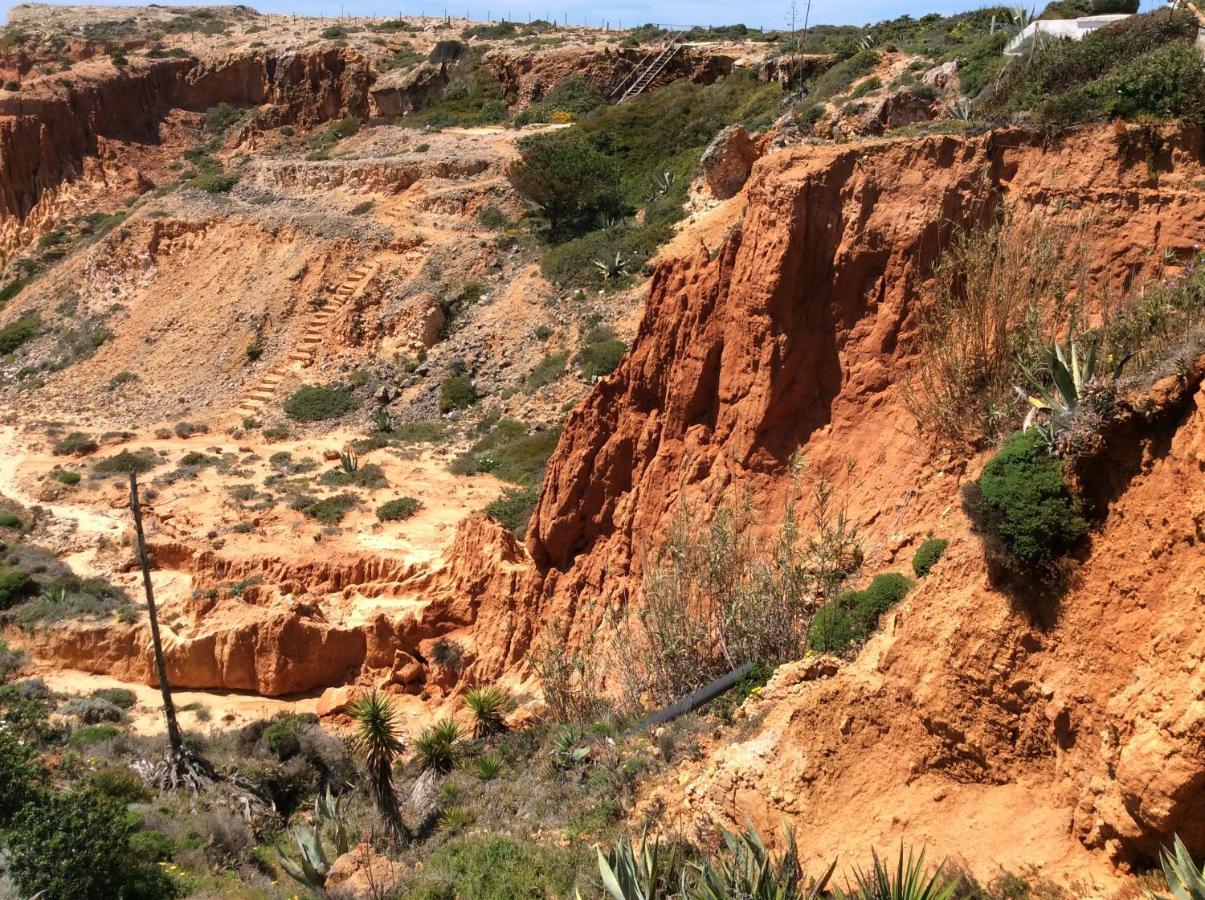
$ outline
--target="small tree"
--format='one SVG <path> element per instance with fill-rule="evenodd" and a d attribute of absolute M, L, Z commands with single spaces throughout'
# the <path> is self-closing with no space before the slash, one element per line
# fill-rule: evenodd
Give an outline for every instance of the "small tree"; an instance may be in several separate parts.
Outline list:
<path fill-rule="evenodd" d="M 359 697 L 349 710 L 358 727 L 354 742 L 356 748 L 364 757 L 368 773 L 368 789 L 391 842 L 396 845 L 409 841 L 410 833 L 403 820 L 392 782 L 393 763 L 403 750 L 403 745 L 398 735 L 396 713 L 387 697 L 374 690 Z"/>
<path fill-rule="evenodd" d="M 509 167 L 508 176 L 515 189 L 526 199 L 536 204 L 547 218 L 552 235 L 572 234 L 592 225 L 603 215 L 618 215 L 622 206 L 618 168 L 613 160 L 599 151 L 584 137 L 566 132 L 529 137 L 519 143 L 521 158 Z"/>

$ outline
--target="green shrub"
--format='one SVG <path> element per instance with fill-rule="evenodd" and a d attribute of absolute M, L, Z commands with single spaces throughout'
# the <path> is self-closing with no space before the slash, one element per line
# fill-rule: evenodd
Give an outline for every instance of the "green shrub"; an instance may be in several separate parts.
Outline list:
<path fill-rule="evenodd" d="M 502 419 L 465 454 L 456 461 L 458 474 L 472 474 L 487 470 L 503 480 L 522 485 L 538 485 L 542 480 L 547 460 L 558 443 L 561 432 L 559 428 L 529 431 L 523 423 L 513 419 Z"/>
<path fill-rule="evenodd" d="M 903 598 L 911 587 L 912 582 L 904 576 L 896 573 L 886 573 L 875 576 L 868 587 L 861 591 L 845 595 L 843 599 L 846 604 L 852 603 L 851 618 L 856 637 L 863 639 L 867 637 L 875 630 L 882 615 Z"/>
<path fill-rule="evenodd" d="M 117 454 L 98 461 L 93 465 L 93 474 L 97 476 L 128 475 L 131 471 L 141 475 L 160 465 L 162 461 L 155 452 L 149 449 L 144 449 L 138 451 L 122 450 Z"/>
<path fill-rule="evenodd" d="M 189 180 L 188 184 L 205 192 L 211 194 L 227 193 L 239 182 L 238 174 L 219 172 L 203 172 Z"/>
<path fill-rule="evenodd" d="M 151 799 L 153 795 L 145 782 L 130 770 L 115 766 L 106 766 L 88 774 L 79 784 L 79 789 L 125 805 L 133 803 L 145 802 Z"/>
<path fill-rule="evenodd" d="M 390 433 L 391 437 L 403 443 L 430 443 L 444 439 L 447 435 L 447 427 L 443 422 L 435 421 L 415 421 L 401 423 L 395 426 Z"/>
<path fill-rule="evenodd" d="M 129 900 L 153 900 L 178 896 L 175 886 L 160 869 L 137 858 L 130 845 L 134 828 L 122 804 L 86 791 L 67 793 L 48 793 L 19 809 L 5 833 L 10 857 L 5 863 L 9 874 L 24 897 L 41 893 L 56 900 L 106 900 L 117 896 Z"/>
<path fill-rule="evenodd" d="M 587 377 L 601 377 L 615 371 L 629 347 L 623 342 L 613 338 L 588 343 L 583 347 L 578 360 L 583 373 Z"/>
<path fill-rule="evenodd" d="M 354 399 L 346 389 L 333 386 L 306 385 L 300 388 L 287 399 L 284 405 L 284 412 L 292 420 L 304 423 L 328 420 L 341 417 L 356 408 Z"/>
<path fill-rule="evenodd" d="M 56 481 L 67 486 L 73 486 L 79 483 L 81 479 L 81 475 L 79 473 L 66 470 L 58 470 L 54 476 Z"/>
<path fill-rule="evenodd" d="M 934 565 L 938 562 L 948 546 L 948 541 L 940 538 L 928 538 L 919 546 L 914 554 L 911 565 L 916 577 L 923 577 L 927 575 Z"/>
<path fill-rule="evenodd" d="M 354 494 L 343 493 L 317 500 L 311 500 L 300 507 L 302 513 L 324 525 L 337 525 L 349 511 L 358 505 L 358 499 Z"/>
<path fill-rule="evenodd" d="M 1006 72 L 1000 87 L 986 104 L 987 112 L 994 114 L 1036 110 L 1040 118 L 1055 125 L 1067 125 L 1120 115 L 1130 119 L 1146 113 L 1157 116 L 1180 116 L 1197 123 L 1205 121 L 1205 76 L 1200 71 L 1199 54 L 1194 58 L 1190 52 L 1198 30 L 1194 17 L 1187 11 L 1161 10 L 1130 18 L 1098 30 L 1075 42 L 1058 42 L 1042 50 L 1027 62 L 1015 62 Z"/>
<path fill-rule="evenodd" d="M 31 280 L 28 276 L 12 280 L 0 288 L 0 307 L 16 296 L 28 285 Z"/>
<path fill-rule="evenodd" d="M 124 688 L 102 688 L 92 692 L 91 696 L 106 700 L 119 708 L 127 710 L 132 708 L 137 703 L 137 695 L 131 690 Z"/>
<path fill-rule="evenodd" d="M 20 530 L 24 527 L 22 521 L 19 516 L 11 512 L 0 512 L 0 528 L 5 528 L 15 530 Z"/>
<path fill-rule="evenodd" d="M 341 487 L 348 486 L 369 489 L 377 489 L 387 486 L 388 482 L 381 467 L 374 463 L 368 463 L 350 472 L 339 469 L 332 469 L 325 472 L 319 478 L 320 483 L 327 486 Z"/>
<path fill-rule="evenodd" d="M 30 339 L 36 335 L 42 324 L 40 316 L 37 312 L 27 312 L 12 322 L 0 329 L 0 355 L 6 355 L 13 352 Z"/>
<path fill-rule="evenodd" d="M 853 623 L 848 609 L 838 599 L 827 603 L 817 610 L 812 620 L 808 636 L 808 646 L 814 651 L 822 653 L 842 654 L 852 645 L 854 638 Z"/>
<path fill-rule="evenodd" d="M 37 590 L 37 584 L 30 575 L 22 570 L 13 568 L 9 568 L 0 571 L 0 610 L 7 609 Z"/>
<path fill-rule="evenodd" d="M 450 898 L 472 898 L 476 900 L 514 900 L 518 898 L 563 897 L 572 893 L 580 862 L 573 850 L 503 837 L 472 835 L 445 843 L 431 854 L 420 871 L 406 882 L 401 895 L 419 900 L 446 900 Z"/>
<path fill-rule="evenodd" d="M 33 748 L 18 740 L 16 736 L 0 728 L 0 822 L 10 823 L 17 812 L 37 794 L 42 774 L 34 758 Z"/>
<path fill-rule="evenodd" d="M 383 503 L 376 509 L 376 515 L 379 521 L 402 521 L 410 518 L 420 510 L 423 504 L 414 497 L 401 497 Z"/>
<path fill-rule="evenodd" d="M 1046 451 L 1037 430 L 1016 433 L 987 464 L 977 483 L 978 495 L 969 495 L 971 510 L 981 528 L 998 537 L 1011 555 L 1023 564 L 1038 565 L 1049 563 L 1073 549 L 1087 534 L 1087 525 L 1065 483 L 1061 462 Z"/>
<path fill-rule="evenodd" d="M 519 126 L 535 123 L 542 123 L 557 120 L 578 120 L 598 107 L 602 101 L 601 96 L 590 82 L 578 75 L 570 75 L 554 85 L 544 98 L 515 117 L 515 124 Z"/>
<path fill-rule="evenodd" d="M 332 25 L 324 29 L 320 34 L 323 39 L 332 40 L 340 40 L 345 38 L 349 35 L 347 29 L 337 25 Z"/>
<path fill-rule="evenodd" d="M 224 101 L 206 111 L 204 118 L 204 130 L 211 134 L 221 134 L 226 132 L 238 122 L 243 112 Z"/>
<path fill-rule="evenodd" d="M 529 392 L 533 392 L 538 389 L 554 382 L 564 373 L 567 360 L 565 353 L 547 355 L 536 364 L 526 381 L 526 387 Z"/>
<path fill-rule="evenodd" d="M 109 724 L 96 724 L 84 726 L 71 733 L 70 742 L 72 746 L 87 746 L 103 742 L 117 737 L 122 733 L 116 726 Z"/>
<path fill-rule="evenodd" d="M 507 488 L 502 497 L 498 498 L 487 505 L 485 512 L 521 539 L 525 534 L 540 493 L 538 486 L 524 486 L 513 488 Z"/>
<path fill-rule="evenodd" d="M 129 608 L 128 598 L 121 589 L 100 578 L 90 578 L 82 579 L 73 575 L 65 575 L 51 580 L 44 584 L 39 595 L 25 603 L 15 616 L 17 624 L 28 629 L 38 624 L 51 623 L 80 616 L 97 617 Z"/>
<path fill-rule="evenodd" d="M 130 837 L 129 845 L 131 854 L 134 858 L 144 863 L 153 864 L 170 860 L 175 852 L 175 843 L 170 836 L 159 831 L 149 830 L 134 832 Z"/>
<path fill-rule="evenodd" d="M 451 375 L 444 378 L 440 386 L 439 408 L 441 413 L 445 413 L 455 410 L 470 408 L 479 399 L 471 379 L 466 375 Z"/>

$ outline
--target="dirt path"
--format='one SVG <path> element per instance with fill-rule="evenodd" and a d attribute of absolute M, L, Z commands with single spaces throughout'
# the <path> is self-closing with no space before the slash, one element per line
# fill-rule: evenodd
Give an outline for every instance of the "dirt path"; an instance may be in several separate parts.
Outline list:
<path fill-rule="evenodd" d="M 30 494 L 21 484 L 21 470 L 24 465 L 42 470 L 54 466 L 54 458 L 46 455 L 30 455 L 19 446 L 21 435 L 16 428 L 9 426 L 0 426 L 0 493 L 25 506 L 40 506 L 58 519 L 73 522 L 80 535 L 106 536 L 111 538 L 120 535 L 126 523 L 122 517 L 66 504 L 45 502 Z"/>

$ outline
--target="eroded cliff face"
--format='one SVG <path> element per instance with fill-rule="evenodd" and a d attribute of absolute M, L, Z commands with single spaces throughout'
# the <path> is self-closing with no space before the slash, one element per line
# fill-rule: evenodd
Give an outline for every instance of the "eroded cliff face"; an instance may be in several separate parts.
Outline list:
<path fill-rule="evenodd" d="M 917 439 L 900 393 L 913 355 L 925 271 L 952 225 L 975 220 L 999 202 L 1088 226 L 1088 279 L 1117 291 L 1156 268 L 1165 250 L 1188 255 L 1205 229 L 1201 132 L 1174 135 L 1154 180 L 1140 156 L 1103 129 L 1048 143 L 1020 132 L 805 148 L 763 157 L 738 203 L 744 218 L 721 244 L 660 265 L 633 350 L 572 415 L 550 466 L 528 543 L 536 571 L 517 610 L 481 605 L 508 619 L 508 654 L 490 652 L 473 671 L 478 678 L 528 665 L 529 640 L 555 627 L 555 639 L 585 646 L 611 609 L 636 598 L 643 561 L 683 501 L 708 510 L 747 491 L 771 525 L 790 501 L 806 503 L 806 482 L 823 475 L 835 485 L 861 529 L 870 573 L 905 567 L 915 544 L 934 531 L 952 539 L 949 563 L 907 602 L 859 659 L 830 678 L 790 668 L 769 688 L 747 742 L 715 748 L 698 767 L 666 784 L 656 796 L 700 826 L 751 818 L 771 832 L 784 819 L 799 826 L 819 857 L 907 840 L 975 860 L 986 875 L 997 862 L 1089 871 L 1102 863 L 1084 849 L 1106 849 L 1113 860 L 1148 858 L 1173 829 L 1199 851 L 1205 847 L 1201 640 L 1197 624 L 1203 611 L 1201 397 L 1190 379 L 1162 429 L 1130 445 L 1125 479 L 1083 565 L 1081 583 L 1046 617 L 994 588 L 958 500 L 960 487 L 984 462 L 938 459 Z"/>
<path fill-rule="evenodd" d="M 71 79 L 0 98 L 0 260 L 27 239 L 49 213 L 60 185 L 81 176 L 88 164 L 105 157 L 107 144 L 157 144 L 166 115 L 175 108 L 199 113 L 223 102 L 238 106 L 271 105 L 241 138 L 249 139 L 257 128 L 292 123 L 307 126 L 339 116 L 366 114 L 371 73 L 367 63 L 356 54 L 330 48 L 312 53 L 278 56 L 256 52 L 213 61 L 175 60 L 142 61 L 128 71 Z"/>

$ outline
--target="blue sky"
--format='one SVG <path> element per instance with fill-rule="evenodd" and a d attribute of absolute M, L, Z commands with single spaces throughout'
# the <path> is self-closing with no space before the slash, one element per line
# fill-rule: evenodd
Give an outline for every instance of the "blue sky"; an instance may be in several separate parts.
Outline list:
<path fill-rule="evenodd" d="M 739 22 L 771 28 L 788 27 L 791 0 L 747 0 L 738 4 L 727 0 L 602 0 L 444 0 L 258 0 L 243 0 L 263 12 L 294 12 L 299 14 L 332 16 L 341 14 L 372 15 L 442 14 L 446 6 L 450 14 L 461 16 L 467 13 L 476 19 L 509 17 L 515 20 L 555 16 L 560 20 L 568 13 L 571 22 L 598 24 L 605 18 L 615 27 L 621 22 L 625 27 L 648 21 L 672 24 L 728 24 Z M 816 24 L 863 24 L 908 13 L 917 16 L 931 12 L 950 13 L 990 5 L 984 0 L 920 0 L 916 2 L 888 0 L 813 0 L 811 18 Z M 797 22 L 802 23 L 806 0 L 796 0 Z M 1162 0 L 1142 0 L 1143 11 L 1163 5 Z M 0 0 L 0 8 L 5 14 L 14 4 L 7 0 Z M 163 5 L 188 5 L 171 0 L 158 0 Z M 1044 0 L 1035 0 L 1038 7 L 1045 6 Z M 1004 5 L 1010 5 L 1016 0 L 1005 0 Z"/>

